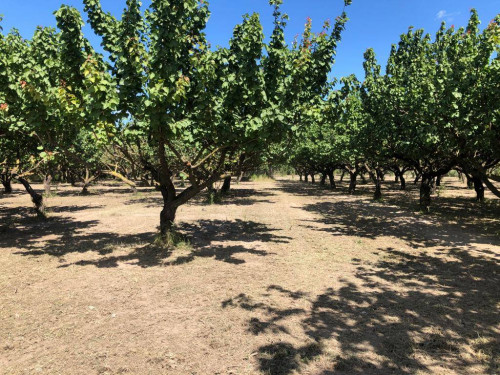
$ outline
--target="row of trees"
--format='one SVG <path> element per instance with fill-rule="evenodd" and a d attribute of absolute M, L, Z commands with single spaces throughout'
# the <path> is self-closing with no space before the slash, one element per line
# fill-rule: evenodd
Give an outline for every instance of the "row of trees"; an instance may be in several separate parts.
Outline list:
<path fill-rule="evenodd" d="M 453 169 L 466 176 L 477 192 L 477 200 L 484 200 L 484 184 L 500 198 L 500 192 L 491 181 L 500 181 L 494 172 L 500 161 L 500 55 L 500 16 L 481 31 L 477 13 L 473 9 L 467 28 L 447 28 L 443 24 L 433 39 L 422 30 L 409 29 L 407 33 L 402 35 L 399 44 L 393 45 L 384 74 L 372 49 L 366 50 L 364 66 L 365 74 L 363 83 L 352 76 L 341 79 L 341 88 L 330 92 L 327 99 L 318 103 L 316 117 L 312 124 L 304 129 L 290 155 L 291 164 L 303 175 L 323 173 L 323 183 L 328 175 L 333 185 L 333 171 L 341 169 L 351 176 L 349 191 L 354 192 L 357 176 L 367 173 L 376 185 L 375 198 L 381 198 L 381 180 L 387 171 L 393 172 L 405 188 L 404 172 L 413 170 L 420 181 L 420 204 L 426 211 L 430 205 L 432 186 Z"/>
<path fill-rule="evenodd" d="M 153 0 L 148 11 L 142 12 L 139 0 L 127 0 L 121 20 L 103 11 L 99 0 L 83 0 L 93 32 L 102 37 L 102 46 L 107 53 L 106 58 L 96 52 L 82 32 L 83 21 L 77 9 L 65 6 L 56 11 L 57 29 L 38 27 L 30 40 L 23 39 L 16 30 L 0 35 L 0 158 L 2 184 L 9 190 L 11 179 L 17 179 L 25 186 L 39 212 L 43 213 L 43 196 L 31 188 L 28 177 L 34 174 L 42 176 L 47 190 L 53 178 L 71 182 L 82 181 L 84 189 L 102 173 L 111 174 L 134 188 L 133 178 L 153 179 L 164 197 L 160 220 L 161 233 L 166 238 L 171 230 L 178 208 L 220 179 L 274 158 L 284 139 L 290 139 L 316 116 L 315 108 L 323 101 L 330 89 L 328 77 L 347 17 L 344 11 L 332 26 L 326 22 L 321 33 L 313 34 L 311 20 L 307 21 L 302 39 L 289 47 L 285 42 L 286 15 L 280 12 L 281 0 L 270 0 L 274 10 L 274 29 L 268 44 L 264 43 L 264 35 L 258 14 L 245 15 L 242 23 L 236 26 L 228 48 L 210 48 L 203 31 L 209 16 L 208 2 L 195 0 Z M 177 190 L 173 180 L 175 176 L 185 176 L 189 183 L 185 189 Z"/>

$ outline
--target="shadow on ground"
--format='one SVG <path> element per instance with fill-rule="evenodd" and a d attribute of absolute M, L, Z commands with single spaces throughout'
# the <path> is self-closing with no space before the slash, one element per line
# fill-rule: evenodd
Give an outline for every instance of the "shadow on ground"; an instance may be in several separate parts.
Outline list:
<path fill-rule="evenodd" d="M 279 342 L 258 348 L 257 365 L 262 372 L 272 375 L 288 375 L 305 368 L 311 360 L 320 359 L 328 364 L 321 375 L 346 374 L 414 374 L 418 371 L 433 371 L 432 366 L 437 365 L 443 368 L 459 369 L 467 373 L 475 366 L 482 366 L 484 373 L 497 373 L 500 369 L 500 338 L 498 328 L 498 305 L 500 301 L 500 266 L 495 260 L 472 256 L 461 250 L 453 251 L 451 260 L 427 255 L 410 255 L 388 248 L 379 250 L 385 254 L 382 260 L 368 269 L 359 265 L 355 280 L 340 280 L 340 287 L 326 289 L 322 294 L 315 295 L 271 285 L 256 299 L 243 293 L 222 303 L 222 308 L 241 308 L 254 315 L 248 321 L 248 334 L 273 336 L 279 334 Z M 288 326 L 297 326 L 298 318 L 305 339 L 297 340 L 297 336 L 290 334 Z M 289 307 L 275 307 L 276 297 L 287 299 Z M 325 350 L 328 346 L 336 348 L 333 352 Z M 283 340 L 283 335 L 288 336 L 290 340 Z M 297 305 L 311 308 L 296 308 Z"/>
<path fill-rule="evenodd" d="M 143 267 L 180 265 L 191 262 L 198 258 L 208 258 L 236 265 L 245 263 L 244 259 L 238 258 L 237 254 L 250 254 L 260 256 L 270 255 L 267 251 L 258 249 L 259 244 L 269 242 L 288 242 L 290 238 L 277 234 L 276 230 L 258 222 L 237 220 L 236 221 L 202 220 L 197 222 L 180 224 L 178 230 L 189 238 L 189 244 L 182 250 L 169 248 L 155 243 L 156 233 L 150 232 L 126 235 L 108 232 L 94 232 L 100 225 L 99 220 L 81 221 L 58 217 L 43 220 L 28 216 L 0 228 L 0 248 L 13 248 L 20 249 L 13 254 L 25 256 L 38 256 L 49 255 L 58 258 L 63 264 L 67 255 L 81 253 L 91 253 L 93 258 L 64 264 L 59 267 L 66 267 L 72 264 L 82 266 L 92 265 L 104 268 L 117 267 L 121 262 Z M 58 207 L 57 212 L 73 211 L 74 207 Z M 80 206 L 75 208 L 79 210 L 94 209 L 95 207 Z"/>

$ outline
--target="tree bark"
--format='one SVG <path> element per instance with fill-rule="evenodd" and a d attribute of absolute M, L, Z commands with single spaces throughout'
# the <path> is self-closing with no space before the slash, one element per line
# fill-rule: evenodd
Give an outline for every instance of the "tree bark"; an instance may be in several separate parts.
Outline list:
<path fill-rule="evenodd" d="M 441 185 L 442 179 L 442 175 L 440 175 L 436 177 L 436 181 L 435 185 L 438 187 L 442 186 Z"/>
<path fill-rule="evenodd" d="M 173 202 L 165 202 L 162 210 L 160 214 L 160 232 L 163 239 L 166 239 L 169 233 L 171 233 L 173 228 L 176 215 L 177 207 Z"/>
<path fill-rule="evenodd" d="M 399 175 L 401 186 L 400 190 L 406 190 L 406 181 L 404 177 L 404 174 L 403 173 Z"/>
<path fill-rule="evenodd" d="M 328 176 L 331 188 L 334 189 L 336 189 L 336 185 L 334 177 L 334 171 L 328 171 Z"/>
<path fill-rule="evenodd" d="M 231 186 L 231 176 L 227 176 L 224 180 L 221 190 L 221 191 L 223 194 L 227 194 L 230 190 Z"/>
<path fill-rule="evenodd" d="M 382 174 L 378 171 L 376 171 L 375 181 L 375 185 L 374 200 L 380 200 L 382 197 L 381 186 L 382 178 Z"/>
<path fill-rule="evenodd" d="M 44 188 L 45 196 L 50 196 L 51 192 L 51 187 L 52 175 L 48 174 L 44 176 L 43 184 Z"/>
<path fill-rule="evenodd" d="M 309 181 L 308 176 L 308 174 L 306 173 L 304 178 L 304 182 L 308 183 L 307 182 Z"/>
<path fill-rule="evenodd" d="M 4 188 L 4 192 L 5 194 L 9 194 L 13 192 L 12 191 L 11 178 L 7 177 L 3 178 L 2 179 L 2 184 Z"/>
<path fill-rule="evenodd" d="M 465 174 L 467 182 L 467 186 L 469 189 L 473 189 L 474 188 L 474 184 L 473 179 L 470 175 L 466 174 Z"/>
<path fill-rule="evenodd" d="M 355 173 L 350 172 L 350 184 L 348 189 L 348 193 L 350 194 L 354 194 L 356 189 L 357 181 L 357 177 L 358 173 L 354 172 Z"/>
<path fill-rule="evenodd" d="M 320 184 L 322 186 L 324 186 L 326 183 L 327 174 L 326 173 L 322 173 Z"/>
<path fill-rule="evenodd" d="M 484 202 L 485 196 L 485 189 L 482 180 L 479 176 L 473 176 L 472 179 L 476 193 L 476 201 L 481 202 L 481 203 Z"/>
<path fill-rule="evenodd" d="M 429 175 L 424 174 L 420 177 L 422 178 L 420 189 L 420 206 L 424 211 L 428 212 L 431 202 L 432 181 L 432 177 Z"/>
<path fill-rule="evenodd" d="M 311 183 L 314 184 L 315 184 L 316 180 L 315 182 L 315 176 L 314 172 L 312 173 L 311 174 Z"/>
<path fill-rule="evenodd" d="M 45 209 L 43 197 L 42 195 L 37 193 L 32 187 L 28 181 L 22 177 L 17 176 L 16 178 L 24 187 L 30 196 L 35 207 L 36 211 L 39 216 L 45 216 Z"/>

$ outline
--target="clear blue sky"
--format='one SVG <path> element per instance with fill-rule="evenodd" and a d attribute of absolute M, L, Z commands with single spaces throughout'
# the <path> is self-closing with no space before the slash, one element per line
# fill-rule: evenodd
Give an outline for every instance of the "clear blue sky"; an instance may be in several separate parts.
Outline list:
<path fill-rule="evenodd" d="M 391 44 L 397 42 L 400 34 L 406 31 L 410 25 L 434 34 L 442 21 L 459 26 L 466 25 L 471 7 L 477 8 L 484 27 L 500 12 L 500 0 L 353 0 L 353 4 L 347 10 L 350 19 L 337 55 L 337 62 L 333 71 L 333 76 L 340 77 L 354 73 L 361 78 L 363 74 L 362 65 L 364 51 L 370 47 L 374 48 L 381 63 L 385 65 Z M 210 7 L 212 14 L 207 30 L 208 39 L 214 45 L 226 46 L 235 24 L 240 23 L 243 13 L 260 12 L 266 35 L 272 31 L 272 10 L 267 0 L 211 0 Z M 23 36 L 29 37 L 37 25 L 54 26 L 55 22 L 52 13 L 63 3 L 74 6 L 82 10 L 82 0 L 0 0 L 0 14 L 4 15 L 4 32 L 13 27 L 18 28 Z M 343 0 L 284 0 L 283 10 L 291 16 L 286 39 L 291 42 L 295 35 L 301 33 L 307 17 L 311 17 L 316 31 L 320 31 L 323 21 L 327 19 L 334 20 L 343 9 Z M 125 4 L 125 0 L 102 0 L 103 8 L 119 17 Z M 87 25 L 84 31 L 97 48 L 100 42 Z M 144 0 L 144 6 L 149 5 L 149 0 Z"/>

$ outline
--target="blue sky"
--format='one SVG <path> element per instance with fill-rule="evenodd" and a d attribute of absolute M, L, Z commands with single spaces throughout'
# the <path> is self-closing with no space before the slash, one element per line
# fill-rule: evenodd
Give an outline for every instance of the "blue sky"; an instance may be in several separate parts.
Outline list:
<path fill-rule="evenodd" d="M 363 74 L 362 65 L 364 51 L 371 46 L 375 49 L 379 60 L 384 66 L 392 43 L 397 43 L 400 34 L 407 31 L 410 25 L 434 34 L 442 21 L 459 26 L 466 25 L 469 15 L 469 10 L 473 7 L 477 9 L 485 27 L 500 11 L 500 0 L 353 0 L 353 4 L 347 10 L 350 20 L 338 51 L 336 64 L 333 70 L 333 76 L 340 77 L 354 73 L 361 78 Z M 260 13 L 266 36 L 272 31 L 272 10 L 267 0 L 211 0 L 210 7 L 212 14 L 206 31 L 209 41 L 214 45 L 226 46 L 231 36 L 233 27 L 241 21 L 241 16 L 246 13 L 256 12 Z M 52 13 L 63 3 L 74 6 L 82 10 L 82 0 L 0 0 L 0 14 L 4 15 L 4 32 L 13 27 L 18 28 L 23 36 L 29 37 L 37 25 L 54 26 L 55 22 Z M 343 10 L 343 0 L 284 0 L 283 11 L 289 14 L 290 18 L 287 34 L 287 41 L 292 42 L 296 34 L 301 33 L 307 17 L 312 17 L 315 30 L 320 31 L 324 20 L 329 19 L 334 20 Z M 104 9 L 119 17 L 125 4 L 125 0 L 101 0 Z M 92 32 L 88 25 L 83 30 L 97 48 L 101 41 Z M 147 6 L 149 0 L 145 0 L 143 5 Z"/>

